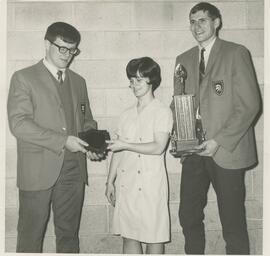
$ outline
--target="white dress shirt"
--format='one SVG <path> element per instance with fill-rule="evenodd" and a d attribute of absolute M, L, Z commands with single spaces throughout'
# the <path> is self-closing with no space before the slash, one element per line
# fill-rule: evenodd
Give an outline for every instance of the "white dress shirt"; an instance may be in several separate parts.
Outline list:
<path fill-rule="evenodd" d="M 210 53 L 216 39 L 216 37 L 213 38 L 213 39 L 207 46 L 203 47 L 199 45 L 199 61 L 200 63 L 201 49 L 204 48 L 205 50 L 204 55 L 205 69 L 206 69 Z"/>
<path fill-rule="evenodd" d="M 65 75 L 66 75 L 65 73 L 66 69 L 59 69 L 49 62 L 48 63 L 48 59 L 47 61 L 45 57 L 43 60 L 43 63 L 45 66 L 49 71 L 56 79 L 56 80 L 60 80 L 58 79 L 58 75 L 57 73 L 59 70 L 62 71 L 62 78 L 64 82 L 65 79 Z"/>

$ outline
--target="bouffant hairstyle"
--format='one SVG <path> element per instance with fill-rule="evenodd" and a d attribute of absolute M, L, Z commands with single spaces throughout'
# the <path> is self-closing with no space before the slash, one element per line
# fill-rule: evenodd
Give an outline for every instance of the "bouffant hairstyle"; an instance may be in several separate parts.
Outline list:
<path fill-rule="evenodd" d="M 153 85 L 152 86 L 152 91 L 155 91 L 159 86 L 161 82 L 161 70 L 159 64 L 155 62 L 152 58 L 148 57 L 140 57 L 142 58 L 138 58 L 130 60 L 126 68 L 126 73 L 129 80 L 133 77 L 137 77 L 137 71 L 141 77 L 148 78 L 149 80 L 149 84 Z"/>

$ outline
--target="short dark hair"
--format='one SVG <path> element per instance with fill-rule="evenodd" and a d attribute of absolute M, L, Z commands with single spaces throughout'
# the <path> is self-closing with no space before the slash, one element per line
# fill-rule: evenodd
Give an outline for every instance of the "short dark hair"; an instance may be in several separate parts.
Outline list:
<path fill-rule="evenodd" d="M 52 24 L 47 28 L 47 30 L 44 39 L 49 41 L 54 42 L 56 39 L 58 37 L 64 41 L 68 43 L 76 43 L 77 47 L 79 45 L 81 38 L 81 36 L 79 32 L 76 28 L 69 24 L 64 22 L 56 22 Z"/>
<path fill-rule="evenodd" d="M 148 57 L 140 57 L 142 58 L 138 58 L 130 60 L 126 68 L 126 73 L 129 80 L 133 77 L 137 77 L 137 72 L 139 72 L 140 76 L 145 78 L 149 78 L 149 82 L 152 86 L 152 91 L 155 91 L 159 86 L 161 82 L 161 70 L 159 64 L 155 62 L 152 58 Z"/>
<path fill-rule="evenodd" d="M 201 2 L 197 4 L 190 10 L 189 16 L 190 18 L 191 14 L 195 14 L 196 12 L 201 11 L 208 12 L 208 16 L 214 20 L 217 18 L 219 18 L 220 22 L 220 24 L 218 28 L 217 29 L 217 35 L 222 26 L 222 17 L 220 12 L 218 8 L 215 6 L 207 2 Z"/>

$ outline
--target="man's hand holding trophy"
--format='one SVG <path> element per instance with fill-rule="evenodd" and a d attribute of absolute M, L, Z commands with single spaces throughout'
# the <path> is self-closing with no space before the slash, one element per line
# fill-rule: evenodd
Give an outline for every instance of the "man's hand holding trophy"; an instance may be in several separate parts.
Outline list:
<path fill-rule="evenodd" d="M 173 133 L 171 137 L 171 148 L 170 152 L 173 156 L 177 157 L 181 157 L 183 156 L 201 152 L 203 150 L 195 148 L 205 140 L 205 133 L 202 128 L 202 124 L 201 119 L 199 115 L 195 115 L 194 94 L 185 94 L 185 81 L 187 78 L 187 74 L 186 70 L 183 65 L 179 63 L 176 67 L 174 73 L 176 85 L 179 86 L 179 95 L 174 95 L 173 98 L 174 106 L 175 110 L 174 115 L 175 125 Z"/>

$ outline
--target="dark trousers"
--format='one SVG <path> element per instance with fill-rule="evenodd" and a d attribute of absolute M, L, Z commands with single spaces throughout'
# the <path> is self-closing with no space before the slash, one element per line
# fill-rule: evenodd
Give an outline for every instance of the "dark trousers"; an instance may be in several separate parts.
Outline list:
<path fill-rule="evenodd" d="M 78 233 L 83 202 L 85 186 L 80 174 L 77 161 L 65 161 L 62 168 L 59 178 L 53 187 L 47 190 L 37 191 L 27 191 L 19 190 L 19 219 L 18 223 L 17 252 L 33 252 L 37 253 L 42 252 L 42 246 L 45 233 L 50 212 L 51 205 L 53 210 L 56 241 L 56 253 L 79 253 L 79 242 Z"/>
<path fill-rule="evenodd" d="M 245 185 L 244 180 L 245 170 L 234 170 L 224 169 L 217 165 L 211 157 L 203 157 L 196 155 L 192 155 L 184 160 L 182 170 L 179 217 L 185 239 L 185 250 L 187 254 L 204 254 L 205 246 L 204 213 L 204 209 L 207 203 L 207 194 L 211 182 L 216 194 L 220 219 L 222 226 L 223 236 L 226 243 L 226 254 L 249 254 L 249 242 L 247 230 L 245 210 Z"/>

